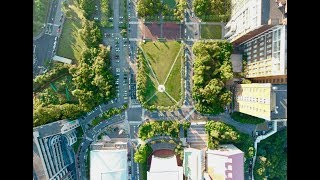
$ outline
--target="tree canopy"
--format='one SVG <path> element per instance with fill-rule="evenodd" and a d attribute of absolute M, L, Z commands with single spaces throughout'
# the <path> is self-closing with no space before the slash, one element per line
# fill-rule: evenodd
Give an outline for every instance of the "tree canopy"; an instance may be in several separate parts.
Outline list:
<path fill-rule="evenodd" d="M 196 57 L 194 64 L 194 74 L 193 79 L 194 83 L 192 96 L 196 102 L 195 108 L 200 112 L 216 114 L 224 111 L 223 110 L 224 106 L 231 102 L 231 92 L 225 88 L 225 82 L 233 78 L 232 65 L 230 59 L 232 50 L 232 46 L 229 42 L 225 41 L 215 41 L 206 43 L 200 42 L 196 42 L 193 46 L 193 51 Z"/>
<path fill-rule="evenodd" d="M 286 129 L 276 133 L 268 138 L 264 140 L 263 140 L 258 144 L 257 157 L 254 169 L 254 178 L 258 180 L 262 180 L 266 178 L 267 175 L 269 180 L 270 179 L 274 179 L 283 180 L 287 179 L 287 131 Z"/>

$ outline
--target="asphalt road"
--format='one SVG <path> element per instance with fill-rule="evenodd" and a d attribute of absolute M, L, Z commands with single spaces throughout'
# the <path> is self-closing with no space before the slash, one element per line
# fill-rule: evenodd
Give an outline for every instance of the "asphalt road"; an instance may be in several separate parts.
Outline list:
<path fill-rule="evenodd" d="M 44 32 L 42 36 L 37 39 L 33 41 L 34 49 L 34 56 L 33 71 L 33 75 L 34 77 L 44 72 L 46 68 L 45 67 L 45 61 L 47 60 L 51 61 L 51 60 L 55 53 L 54 50 L 56 50 L 58 42 L 54 46 L 55 38 L 59 37 L 62 29 L 62 25 L 64 21 L 63 18 L 60 22 L 61 16 L 63 13 L 61 9 L 62 5 L 62 3 L 61 5 L 62 0 L 58 0 L 56 1 L 52 1 L 52 3 L 50 7 L 49 14 Z M 59 26 L 61 26 L 59 31 L 58 33 Z M 57 42 L 58 40 L 60 38 L 57 38 Z"/>

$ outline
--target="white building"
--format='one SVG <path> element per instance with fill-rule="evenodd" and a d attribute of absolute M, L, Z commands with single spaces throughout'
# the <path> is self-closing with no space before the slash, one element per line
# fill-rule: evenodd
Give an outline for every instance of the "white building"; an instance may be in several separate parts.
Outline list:
<path fill-rule="evenodd" d="M 73 153 L 69 151 L 71 145 L 74 144 L 77 140 L 75 128 L 80 127 L 78 120 L 71 121 L 63 120 L 54 122 L 34 128 L 33 133 L 33 172 L 35 179 L 43 180 L 48 179 L 52 180 L 73 179 L 75 178 L 75 173 L 72 166 L 74 166 L 74 160 Z"/>
<path fill-rule="evenodd" d="M 185 178 L 186 176 L 188 180 L 203 180 L 204 162 L 202 150 L 200 150 L 192 148 L 185 148 L 184 151 L 184 157 L 183 166 Z"/>
<path fill-rule="evenodd" d="M 128 169 L 127 156 L 128 152 L 127 149 L 104 149 L 100 150 L 91 150 L 90 153 L 90 180 L 112 180 L 110 179 L 119 180 L 128 180 Z"/>
<path fill-rule="evenodd" d="M 230 41 L 234 43 L 241 39 L 244 35 L 252 33 L 256 30 L 264 30 L 270 28 L 270 26 L 276 25 L 282 23 L 283 16 L 276 3 L 274 0 L 232 0 L 231 3 L 232 10 L 231 11 L 231 16 L 230 21 L 226 24 L 225 28 L 227 33 L 225 34 L 225 38 Z"/>
<path fill-rule="evenodd" d="M 152 158 L 151 162 L 150 169 L 147 173 L 147 179 L 150 180 L 183 180 L 183 169 L 182 167 L 177 165 L 177 160 L 175 155 L 170 157 L 163 158 L 157 157 L 153 155 Z"/>

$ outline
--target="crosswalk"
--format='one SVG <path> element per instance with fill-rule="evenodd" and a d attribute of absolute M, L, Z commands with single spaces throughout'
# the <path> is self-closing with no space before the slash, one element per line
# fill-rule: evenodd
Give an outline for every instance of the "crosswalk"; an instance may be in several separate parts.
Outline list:
<path fill-rule="evenodd" d="M 188 131 L 187 140 L 187 141 L 190 145 L 190 147 L 198 149 L 203 149 L 207 147 L 207 143 L 208 139 L 207 135 L 205 131 L 204 124 L 202 123 L 194 124 L 192 123 Z"/>

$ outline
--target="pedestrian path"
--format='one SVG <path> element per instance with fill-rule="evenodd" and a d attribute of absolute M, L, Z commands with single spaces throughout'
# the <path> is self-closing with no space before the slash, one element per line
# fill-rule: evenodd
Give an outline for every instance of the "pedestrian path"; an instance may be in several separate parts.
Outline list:
<path fill-rule="evenodd" d="M 208 139 L 207 135 L 205 131 L 204 123 L 198 124 L 194 123 L 193 122 L 188 130 L 187 135 L 187 141 L 191 148 L 201 149 L 205 149 L 207 147 L 207 143 Z"/>

